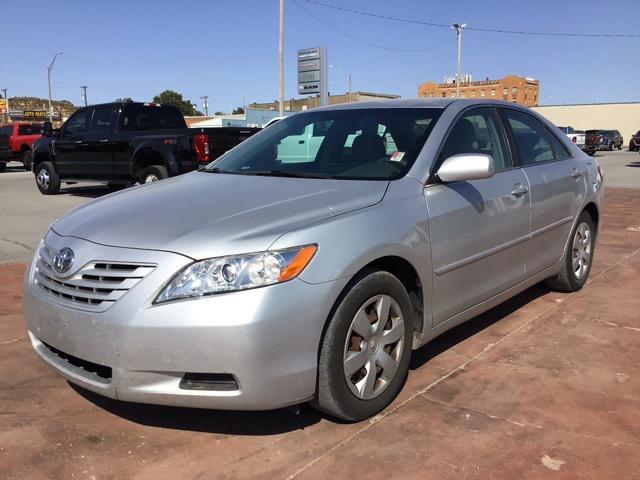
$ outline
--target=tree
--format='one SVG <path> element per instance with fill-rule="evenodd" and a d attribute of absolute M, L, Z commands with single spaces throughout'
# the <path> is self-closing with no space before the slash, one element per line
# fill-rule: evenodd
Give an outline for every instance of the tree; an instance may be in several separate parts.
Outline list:
<path fill-rule="evenodd" d="M 214 116 L 226 115 L 225 114 L 225 112 L 220 111 L 216 111 L 214 114 Z"/>
<path fill-rule="evenodd" d="M 232 114 L 244 114 L 245 112 L 244 108 L 240 106 L 233 110 Z"/>
<path fill-rule="evenodd" d="M 166 90 L 153 97 L 153 102 L 169 105 L 172 105 L 178 108 L 183 113 L 181 114 L 190 116 L 194 115 L 201 116 L 204 115 L 196 109 L 194 104 L 192 104 L 189 100 L 185 100 L 181 94 L 172 90 Z"/>

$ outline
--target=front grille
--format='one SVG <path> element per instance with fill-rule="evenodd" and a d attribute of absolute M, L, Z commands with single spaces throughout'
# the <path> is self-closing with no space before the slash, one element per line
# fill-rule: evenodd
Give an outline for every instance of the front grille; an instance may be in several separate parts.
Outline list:
<path fill-rule="evenodd" d="M 90 262 L 73 275 L 66 278 L 58 278 L 52 268 L 52 262 L 53 252 L 44 245 L 39 252 L 34 275 L 34 282 L 37 286 L 48 294 L 56 297 L 65 303 L 76 308 L 98 311 L 105 311 L 154 269 L 154 265 L 134 263 L 98 261 Z"/>
<path fill-rule="evenodd" d="M 112 377 L 112 369 L 109 367 L 101 365 L 78 358 L 61 351 L 43 342 L 42 343 L 50 352 L 69 364 L 82 370 L 90 376 L 95 375 L 106 381 L 110 381 Z"/>

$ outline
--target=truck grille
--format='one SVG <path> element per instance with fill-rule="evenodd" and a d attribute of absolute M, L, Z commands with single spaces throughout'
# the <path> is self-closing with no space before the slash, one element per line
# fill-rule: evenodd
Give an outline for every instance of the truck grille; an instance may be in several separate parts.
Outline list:
<path fill-rule="evenodd" d="M 45 246 L 40 249 L 34 275 L 34 283 L 41 289 L 50 295 L 56 297 L 72 307 L 92 311 L 105 311 L 154 269 L 154 265 L 134 263 L 95 261 L 88 263 L 72 276 L 62 279 L 56 276 L 52 268 L 52 252 Z"/>

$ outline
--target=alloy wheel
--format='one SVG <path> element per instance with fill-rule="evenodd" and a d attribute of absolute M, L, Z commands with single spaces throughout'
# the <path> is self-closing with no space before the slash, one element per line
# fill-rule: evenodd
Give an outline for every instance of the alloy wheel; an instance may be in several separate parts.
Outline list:
<path fill-rule="evenodd" d="M 154 174 L 148 174 L 145 178 L 144 184 L 145 183 L 151 183 L 159 180 L 158 176 Z"/>
<path fill-rule="evenodd" d="M 573 272 L 575 276 L 579 280 L 583 278 L 589 269 L 592 253 L 592 235 L 590 226 L 586 222 L 582 222 L 576 230 L 573 241 L 572 264 Z"/>
<path fill-rule="evenodd" d="M 401 310 L 397 302 L 388 295 L 378 295 L 369 299 L 359 308 L 352 321 L 345 341 L 343 362 L 345 379 L 352 393 L 358 398 L 365 400 L 370 400 L 380 395 L 389 385 L 397 371 L 405 347 L 404 342 L 405 325 Z"/>
<path fill-rule="evenodd" d="M 49 188 L 50 182 L 50 176 L 48 171 L 44 168 L 40 170 L 39 171 L 36 178 L 37 183 L 40 187 L 45 190 Z"/>

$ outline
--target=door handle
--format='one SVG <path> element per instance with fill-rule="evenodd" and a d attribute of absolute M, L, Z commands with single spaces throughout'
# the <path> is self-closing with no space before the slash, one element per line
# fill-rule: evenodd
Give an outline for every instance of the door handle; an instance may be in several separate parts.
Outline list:
<path fill-rule="evenodd" d="M 582 172 L 574 168 L 571 174 L 569 175 L 573 178 L 576 179 L 576 180 L 582 176 Z"/>
<path fill-rule="evenodd" d="M 516 184 L 510 193 L 511 193 L 512 196 L 519 197 L 524 195 L 529 191 L 528 187 L 525 186 L 521 184 Z"/>
<path fill-rule="evenodd" d="M 100 143 L 107 143 L 110 141 L 107 139 L 102 139 L 101 138 Z"/>
<path fill-rule="evenodd" d="M 72 142 L 75 144 L 81 144 L 82 142 L 82 140 L 77 140 Z"/>

